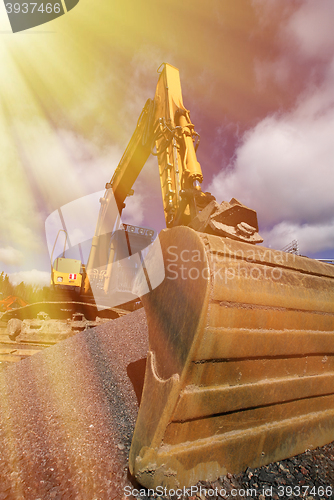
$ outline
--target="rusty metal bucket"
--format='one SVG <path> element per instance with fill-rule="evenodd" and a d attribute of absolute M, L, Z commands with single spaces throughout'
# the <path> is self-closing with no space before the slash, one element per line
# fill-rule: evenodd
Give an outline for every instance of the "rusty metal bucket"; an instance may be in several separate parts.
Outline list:
<path fill-rule="evenodd" d="M 248 467 L 256 467 L 292 456 L 334 440 L 334 267 L 306 258 L 196 232 L 184 226 L 162 231 L 160 238 L 167 276 L 162 284 L 143 298 L 149 329 L 149 351 L 142 399 L 129 458 L 130 471 L 141 484 L 149 488 L 164 486 L 171 488 L 194 485 L 200 480 L 214 480 L 227 472 L 236 473 Z"/>

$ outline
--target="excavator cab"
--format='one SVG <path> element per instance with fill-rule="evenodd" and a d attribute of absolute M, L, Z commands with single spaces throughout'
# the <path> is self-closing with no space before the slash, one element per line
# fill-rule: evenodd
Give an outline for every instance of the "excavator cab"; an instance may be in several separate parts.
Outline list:
<path fill-rule="evenodd" d="M 81 260 L 65 257 L 65 253 L 67 244 L 68 235 L 65 229 L 59 229 L 53 245 L 51 256 L 51 284 L 56 292 L 66 291 L 74 291 L 79 294 L 82 286 L 83 268 Z M 59 239 L 62 234 L 64 238 L 64 242 L 61 257 L 59 256 L 53 260 L 53 256 Z"/>
<path fill-rule="evenodd" d="M 94 294 L 94 298 L 98 304 L 110 304 L 119 303 L 123 304 L 138 300 L 138 296 L 134 291 L 134 286 L 137 276 L 141 271 L 145 265 L 144 257 L 157 236 L 154 230 L 147 228 L 124 223 L 120 228 L 115 231 L 100 238 L 97 244 L 97 248 L 94 262 L 91 261 L 92 268 L 89 268 L 88 275 L 89 286 Z"/>
<path fill-rule="evenodd" d="M 82 282 L 82 275 L 83 273 L 82 264 L 80 260 L 66 258 L 64 257 L 58 257 L 53 261 L 52 271 L 52 275 L 51 284 L 57 289 L 71 289 L 77 292 L 75 293 L 80 293 Z"/>

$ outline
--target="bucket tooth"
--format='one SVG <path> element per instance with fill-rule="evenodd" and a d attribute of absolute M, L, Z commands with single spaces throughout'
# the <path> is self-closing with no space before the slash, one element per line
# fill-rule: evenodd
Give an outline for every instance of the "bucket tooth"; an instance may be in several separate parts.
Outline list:
<path fill-rule="evenodd" d="M 263 242 L 263 238 L 258 234 L 258 224 L 256 211 L 249 208 L 244 205 L 237 200 L 233 198 L 229 203 L 223 201 L 220 206 L 214 199 L 190 222 L 189 227 L 198 231 L 230 238 L 234 240 L 255 244 Z"/>
<path fill-rule="evenodd" d="M 284 459 L 334 440 L 334 267 L 309 259 L 212 235 L 198 233 L 188 227 L 180 227 L 161 231 L 160 240 L 164 258 L 166 277 L 161 285 L 142 298 L 146 312 L 149 331 L 149 349 L 143 393 L 129 457 L 130 471 L 143 486 L 151 489 L 161 485 L 171 488 L 195 485 L 199 480 L 213 481 L 228 472 L 237 473 L 248 467 L 258 467 L 271 462 Z"/>

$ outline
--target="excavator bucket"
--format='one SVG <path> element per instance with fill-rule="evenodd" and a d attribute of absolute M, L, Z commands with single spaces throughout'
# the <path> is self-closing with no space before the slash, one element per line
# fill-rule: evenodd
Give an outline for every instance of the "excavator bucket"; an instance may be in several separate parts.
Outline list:
<path fill-rule="evenodd" d="M 334 266 L 294 255 L 195 231 L 182 226 L 162 231 L 160 239 L 164 257 L 166 276 L 162 284 L 143 297 L 149 329 L 149 347 L 143 393 L 129 458 L 130 471 L 143 486 L 150 488 L 161 486 L 172 488 L 194 485 L 201 480 L 213 481 L 220 476 L 284 459 L 334 440 Z"/>

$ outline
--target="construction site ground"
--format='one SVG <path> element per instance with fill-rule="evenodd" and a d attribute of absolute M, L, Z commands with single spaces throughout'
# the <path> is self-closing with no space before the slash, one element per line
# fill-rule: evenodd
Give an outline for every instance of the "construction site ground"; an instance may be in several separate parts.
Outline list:
<path fill-rule="evenodd" d="M 0 372 L 9 365 L 18 362 L 39 352 L 49 347 L 55 343 L 47 343 L 25 342 L 23 343 L 12 341 L 9 339 L 7 331 L 6 324 L 0 322 Z"/>
<path fill-rule="evenodd" d="M 109 500 L 131 498 L 156 498 L 133 481 L 129 475 L 127 461 L 142 388 L 148 344 L 148 337 L 145 313 L 142 309 L 117 319 L 80 333 L 24 360 L 5 367 L 0 374 L 0 500 L 75 500 Z M 334 498 L 334 443 L 321 448 L 306 452 L 301 455 L 254 470 L 248 469 L 237 476 L 229 475 L 214 482 L 199 484 L 192 490 L 173 497 L 181 499 L 256 498 L 260 499 L 299 498 L 313 499 Z M 160 498 L 171 498 L 161 493 Z"/>

